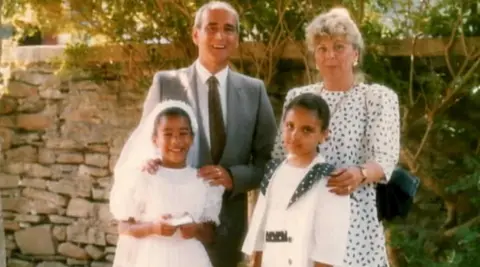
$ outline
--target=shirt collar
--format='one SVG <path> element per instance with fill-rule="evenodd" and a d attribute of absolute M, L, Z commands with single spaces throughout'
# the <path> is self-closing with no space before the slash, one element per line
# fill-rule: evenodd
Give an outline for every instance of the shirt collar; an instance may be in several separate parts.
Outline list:
<path fill-rule="evenodd" d="M 207 80 L 213 75 L 200 63 L 198 59 L 195 64 L 195 66 L 197 73 L 198 77 L 199 77 L 202 84 L 207 84 Z M 229 67 L 227 65 L 226 67 L 218 72 L 214 75 L 217 79 L 219 83 L 220 88 L 226 87 L 227 74 L 228 74 Z"/>
<path fill-rule="evenodd" d="M 312 161 L 307 168 L 309 169 L 316 164 L 324 163 L 326 161 L 324 156 L 322 154 L 318 153 L 317 154 L 313 159 Z M 287 154 L 286 159 L 284 162 L 286 162 L 287 159 L 288 161 L 288 156 Z"/>

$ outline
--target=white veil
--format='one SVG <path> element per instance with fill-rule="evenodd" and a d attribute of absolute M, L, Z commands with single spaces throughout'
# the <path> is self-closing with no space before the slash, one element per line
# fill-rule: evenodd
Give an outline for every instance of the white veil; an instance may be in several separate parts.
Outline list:
<path fill-rule="evenodd" d="M 192 108 L 187 103 L 176 100 L 165 100 L 156 105 L 152 111 L 143 119 L 127 140 L 121 152 L 114 168 L 114 177 L 116 181 L 120 177 L 135 179 L 134 177 L 127 177 L 132 175 L 131 171 L 140 171 L 147 161 L 161 156 L 158 152 L 152 140 L 152 136 L 154 129 L 155 120 L 158 114 L 170 108 L 179 108 L 185 111 L 189 117 L 193 133 L 196 134 L 198 130 L 198 124 Z"/>

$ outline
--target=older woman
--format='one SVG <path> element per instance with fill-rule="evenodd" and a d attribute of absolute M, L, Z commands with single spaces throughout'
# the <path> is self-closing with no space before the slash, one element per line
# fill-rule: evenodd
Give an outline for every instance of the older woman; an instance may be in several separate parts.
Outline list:
<path fill-rule="evenodd" d="M 319 147 L 328 162 L 334 165 L 337 169 L 327 183 L 333 192 L 340 195 L 351 195 L 351 214 L 347 252 L 344 259 L 345 266 L 354 267 L 366 266 L 371 267 L 379 267 L 388 266 L 383 227 L 377 216 L 376 197 L 376 183 L 384 181 L 389 178 L 398 160 L 399 148 L 399 107 L 397 95 L 391 90 L 381 85 L 364 83 L 358 66 L 364 47 L 363 40 L 358 28 L 346 10 L 342 8 L 336 8 L 318 16 L 306 27 L 306 37 L 308 48 L 314 55 L 316 66 L 320 74 L 322 82 L 292 89 L 287 94 L 285 105 L 297 95 L 309 92 L 320 94 L 328 103 L 332 113 L 329 140 Z M 273 158 L 283 158 L 284 154 L 279 132 L 273 154 Z"/>

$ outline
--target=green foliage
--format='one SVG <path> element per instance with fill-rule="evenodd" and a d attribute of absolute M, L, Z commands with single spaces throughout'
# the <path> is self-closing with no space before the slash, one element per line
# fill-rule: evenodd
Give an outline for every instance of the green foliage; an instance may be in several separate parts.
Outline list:
<path fill-rule="evenodd" d="M 467 57 L 447 53 L 446 57 L 384 57 L 375 49 L 389 39 L 444 37 L 457 37 L 480 36 L 480 2 L 472 0 L 458 1 L 451 0 L 421 1 L 404 0 L 350 1 L 275 1 L 236 0 L 231 2 L 238 10 L 242 21 L 240 35 L 243 42 L 261 42 L 267 46 L 268 57 L 252 61 L 233 62 L 236 67 L 265 81 L 273 99 L 280 102 L 291 85 L 300 85 L 303 80 L 296 78 L 297 73 L 309 68 L 308 61 L 296 62 L 281 60 L 277 54 L 288 40 L 304 40 L 304 28 L 312 18 L 333 5 L 340 3 L 349 8 L 360 27 L 369 48 L 363 60 L 363 67 L 370 81 L 386 84 L 398 93 L 402 112 L 402 149 L 401 164 L 415 172 L 422 179 L 422 186 L 410 216 L 390 224 L 391 236 L 390 244 L 394 249 L 397 266 L 462 267 L 478 266 L 480 259 L 480 137 L 480 54 L 471 54 Z M 101 0 L 5 0 L 3 14 L 7 19 L 16 20 L 18 29 L 32 27 L 14 16 L 30 4 L 37 15 L 36 24 L 44 31 L 68 31 L 82 37 L 68 49 L 68 59 L 62 67 L 66 70 L 88 70 L 88 74 L 99 79 L 135 79 L 135 88 L 147 88 L 153 72 L 161 68 L 185 66 L 197 56 L 190 34 L 195 10 L 207 1 Z M 91 49 L 87 44 L 93 37 L 105 43 L 129 45 L 167 41 L 179 47 L 187 57 L 186 61 L 166 61 L 155 48 L 148 50 L 147 57 L 129 64 L 103 62 L 92 64 L 84 61 Z"/>

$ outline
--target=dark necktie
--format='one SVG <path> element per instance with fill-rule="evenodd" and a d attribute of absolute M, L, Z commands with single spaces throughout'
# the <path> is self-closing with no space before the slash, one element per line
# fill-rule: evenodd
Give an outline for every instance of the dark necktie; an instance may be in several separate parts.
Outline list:
<path fill-rule="evenodd" d="M 212 159 L 214 164 L 218 164 L 222 155 L 226 140 L 226 135 L 224 123 L 223 119 L 223 115 L 221 103 L 220 96 L 218 88 L 218 81 L 213 75 L 207 81 L 209 89 L 208 94 L 209 121 L 210 143 L 211 153 Z"/>

